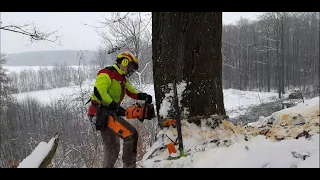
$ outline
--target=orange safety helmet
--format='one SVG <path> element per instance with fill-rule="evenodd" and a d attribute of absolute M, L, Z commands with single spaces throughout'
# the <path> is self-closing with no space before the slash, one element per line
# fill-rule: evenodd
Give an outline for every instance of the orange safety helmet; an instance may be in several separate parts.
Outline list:
<path fill-rule="evenodd" d="M 136 62 L 134 63 L 139 64 L 138 58 L 134 55 L 131 53 L 127 51 L 125 52 L 123 52 L 118 55 L 117 58 L 122 59 L 126 59 L 130 62 Z"/>
<path fill-rule="evenodd" d="M 118 59 L 122 59 L 121 64 L 122 66 L 127 67 L 128 67 L 128 76 L 131 76 L 139 67 L 139 62 L 137 57 L 131 53 L 127 51 L 120 53 L 117 57 Z"/>

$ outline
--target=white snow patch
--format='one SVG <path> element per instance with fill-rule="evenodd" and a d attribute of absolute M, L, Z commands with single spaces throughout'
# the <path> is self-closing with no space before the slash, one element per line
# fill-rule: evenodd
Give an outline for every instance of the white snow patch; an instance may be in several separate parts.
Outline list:
<path fill-rule="evenodd" d="M 177 84 L 177 93 L 179 101 L 179 106 L 181 106 L 182 95 L 187 85 L 188 84 L 184 81 L 180 82 L 182 83 Z"/>
<path fill-rule="evenodd" d="M 258 136 L 246 143 L 236 143 L 229 147 L 221 147 L 209 150 L 210 151 L 196 153 L 193 157 L 193 167 L 198 168 L 264 168 L 278 168 L 303 167 L 312 167 L 319 168 L 319 159 L 315 153 L 319 151 L 319 135 L 317 134 L 309 141 L 303 138 L 296 140 L 285 140 L 278 142 L 273 142 L 265 138 L 265 136 Z M 304 155 L 310 156 L 309 155 L 312 151 L 314 155 L 306 158 L 309 161 L 304 161 L 303 158 L 299 158 L 299 156 L 295 156 L 292 154 Z"/>
<path fill-rule="evenodd" d="M 80 87 L 78 86 L 70 86 L 68 87 L 56 88 L 52 89 L 36 91 L 27 92 L 15 94 L 13 94 L 13 98 L 14 97 L 19 101 L 21 101 L 28 97 L 37 99 L 38 100 L 43 103 L 49 103 L 58 100 L 64 99 L 67 97 L 69 98 L 74 95 L 76 96 L 80 96 Z M 84 92 L 89 89 L 92 89 L 93 85 L 94 82 L 90 81 L 89 81 L 83 84 L 82 87 L 82 91 Z M 90 94 L 87 94 L 87 96 L 90 96 Z"/>
<path fill-rule="evenodd" d="M 163 117 L 167 117 L 168 115 L 168 110 L 170 110 L 171 105 L 173 102 L 174 93 L 173 90 L 173 84 L 169 82 L 168 87 L 170 90 L 169 92 L 165 94 L 165 96 L 160 105 L 159 111 L 159 115 Z M 177 89 L 178 101 L 180 107 L 181 105 L 182 95 L 184 91 L 187 84 L 185 81 L 181 81 L 183 82 L 177 83 Z M 188 114 L 187 109 L 184 109 L 183 112 L 184 114 Z"/>
<path fill-rule="evenodd" d="M 267 125 L 267 124 L 269 120 L 268 118 L 261 116 L 260 116 L 258 121 L 252 123 L 248 123 L 248 126 L 257 128 L 262 127 L 266 125 Z"/>
<path fill-rule="evenodd" d="M 169 111 L 171 107 L 171 103 L 173 102 L 173 95 L 172 84 L 170 84 L 172 83 L 168 84 L 168 88 L 171 90 L 169 92 L 165 94 L 165 96 L 162 101 L 160 105 L 159 111 L 159 115 L 163 117 L 167 117 L 168 115 L 168 111 Z"/>
<path fill-rule="evenodd" d="M 265 92 L 245 91 L 238 90 L 234 89 L 224 89 L 223 92 L 224 100 L 224 104 L 227 115 L 231 118 L 236 117 L 236 116 L 245 114 L 247 112 L 243 109 L 250 107 L 248 106 L 257 105 L 263 103 L 271 102 L 273 97 L 277 97 L 277 93 Z"/>
<path fill-rule="evenodd" d="M 170 110 L 171 104 L 172 101 L 169 101 L 169 99 L 170 97 L 166 94 L 164 99 L 163 99 L 161 104 L 160 107 L 159 111 L 159 115 L 163 117 L 167 117 L 168 115 L 168 111 Z"/>
<path fill-rule="evenodd" d="M 319 169 L 319 158 L 320 160 L 319 155 L 319 149 L 314 149 L 316 150 L 312 151 L 310 157 L 308 158 L 304 161 L 300 163 L 297 167 L 298 168 L 311 168 L 318 167 Z"/>

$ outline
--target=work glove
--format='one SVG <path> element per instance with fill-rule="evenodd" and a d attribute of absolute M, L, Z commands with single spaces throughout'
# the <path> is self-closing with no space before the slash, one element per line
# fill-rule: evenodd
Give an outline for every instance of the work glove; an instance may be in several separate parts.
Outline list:
<path fill-rule="evenodd" d="M 117 103 L 114 101 L 112 101 L 107 108 L 111 111 L 112 111 L 118 115 L 119 116 L 125 116 L 125 114 L 126 110 Z"/>
<path fill-rule="evenodd" d="M 120 105 L 116 112 L 117 115 L 120 116 L 125 116 L 125 114 L 126 110 L 122 107 Z"/>
<path fill-rule="evenodd" d="M 148 104 L 151 104 L 152 102 L 152 96 L 146 93 L 138 93 L 138 100 L 146 100 L 147 105 Z"/>
<path fill-rule="evenodd" d="M 119 105 L 119 104 L 114 101 L 113 101 L 107 106 L 107 110 L 108 109 L 112 111 L 116 112 L 120 106 Z"/>

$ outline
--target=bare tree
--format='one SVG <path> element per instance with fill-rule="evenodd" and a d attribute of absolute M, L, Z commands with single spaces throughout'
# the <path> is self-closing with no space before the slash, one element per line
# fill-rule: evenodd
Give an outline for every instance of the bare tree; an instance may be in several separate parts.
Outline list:
<path fill-rule="evenodd" d="M 101 31 L 100 32 L 98 28 L 97 31 L 103 39 L 106 44 L 108 49 L 109 49 L 109 53 L 113 53 L 112 51 L 116 52 L 122 49 L 128 50 L 140 57 L 141 49 L 140 51 L 141 41 L 145 34 L 142 33 L 148 32 L 148 27 L 151 22 L 151 18 L 143 19 L 140 12 L 138 14 L 134 13 L 131 15 L 137 15 L 137 18 L 130 17 L 129 13 L 127 13 L 123 16 L 119 13 L 112 13 L 110 19 L 106 18 L 104 22 L 100 22 L 102 25 L 102 27 L 108 27 L 109 31 Z"/>
<path fill-rule="evenodd" d="M 20 34 L 24 35 L 29 36 L 31 43 L 38 41 L 45 41 L 52 42 L 56 44 L 61 45 L 61 43 L 59 40 L 60 35 L 57 35 L 58 31 L 58 30 L 53 31 L 49 32 L 45 32 L 41 31 L 38 27 L 33 24 L 26 23 L 22 25 L 16 24 L 4 24 L 4 23 L 0 21 L 0 30 L 2 30 Z"/>
<path fill-rule="evenodd" d="M 111 65 L 112 63 L 110 56 L 108 53 L 106 48 L 100 47 L 98 48 L 98 52 L 96 52 L 95 57 L 92 61 L 94 65 L 98 65 L 98 68 L 101 69 L 108 65 Z"/>
<path fill-rule="evenodd" d="M 111 54 L 111 59 L 114 60 L 116 59 L 116 55 L 121 51 L 125 51 L 127 50 L 132 52 L 139 58 L 140 62 L 140 70 L 137 71 L 138 78 L 142 81 L 141 79 L 145 79 L 150 82 L 150 79 L 152 79 L 152 69 L 148 69 L 148 71 L 141 72 L 147 65 L 148 62 L 152 62 L 151 59 L 152 54 L 151 43 L 151 31 L 150 33 L 151 19 L 150 14 L 144 14 L 148 17 L 143 17 L 143 14 L 139 12 L 135 13 L 124 13 L 124 15 L 118 12 L 114 12 L 116 13 L 111 13 L 111 18 L 105 18 L 103 22 L 100 22 L 100 26 L 93 26 L 101 37 L 106 46 L 108 50 L 107 54 Z"/>
<path fill-rule="evenodd" d="M 250 90 L 256 90 L 277 91 L 280 96 L 285 92 L 285 87 L 289 90 L 295 88 L 300 88 L 306 94 L 313 94 L 317 93 L 319 86 L 319 18 L 319 12 L 268 12 L 259 16 L 257 21 L 248 21 L 248 28 L 244 28 L 243 23 L 238 23 L 235 25 L 225 25 L 223 28 L 223 55 L 224 63 L 223 76 L 225 88 L 242 88 Z M 242 74 L 248 73 L 250 78 L 245 80 Z M 244 51 L 246 44 L 251 44 L 248 51 Z M 248 83 L 242 83 L 248 80 Z"/>
<path fill-rule="evenodd" d="M 11 81 L 11 80 L 8 75 L 7 70 L 2 66 L 6 63 L 7 59 L 6 59 L 4 54 L 0 54 L 0 106 L 1 108 L 4 104 L 4 103 L 8 97 L 11 93 L 16 92 L 16 89 L 12 86 Z"/>

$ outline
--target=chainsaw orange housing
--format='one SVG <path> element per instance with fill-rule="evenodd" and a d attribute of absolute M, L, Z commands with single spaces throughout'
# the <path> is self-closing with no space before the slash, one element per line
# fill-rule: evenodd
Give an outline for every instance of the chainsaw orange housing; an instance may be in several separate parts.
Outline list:
<path fill-rule="evenodd" d="M 142 107 L 138 107 L 133 105 L 126 109 L 126 118 L 129 119 L 142 119 L 143 117 L 143 105 Z"/>
<path fill-rule="evenodd" d="M 108 125 L 108 127 L 118 134 L 118 135 L 124 139 L 130 136 L 131 134 L 132 136 L 132 132 L 122 124 L 119 121 L 115 120 L 115 118 L 111 116 L 109 116 Z"/>

